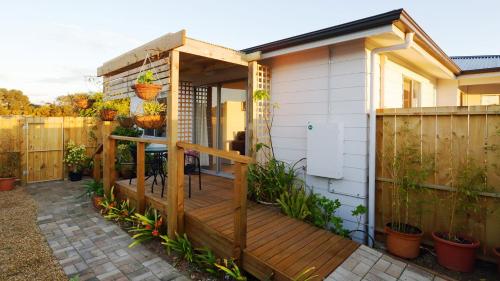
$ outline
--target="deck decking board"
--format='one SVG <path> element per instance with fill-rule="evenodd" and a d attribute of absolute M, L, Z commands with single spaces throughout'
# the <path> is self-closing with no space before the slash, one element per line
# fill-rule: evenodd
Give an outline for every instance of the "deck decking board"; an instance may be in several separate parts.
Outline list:
<path fill-rule="evenodd" d="M 313 266 L 317 269 L 308 275 L 318 274 L 320 278 L 324 278 L 343 262 L 357 247 L 356 243 L 306 223 L 286 216 L 280 213 L 278 208 L 266 206 L 252 202 L 247 203 L 247 247 L 243 253 L 243 268 L 261 279 L 269 278 L 272 274 L 275 280 L 291 280 L 305 270 Z M 202 190 L 198 189 L 198 179 L 194 175 L 192 181 L 192 198 L 187 198 L 187 179 L 185 183 L 185 229 L 195 246 L 207 246 L 213 249 L 215 253 L 227 257 L 232 255 L 232 246 L 234 237 L 234 218 L 233 187 L 232 180 L 208 175 L 202 175 Z M 153 187 L 155 192 L 151 193 L 151 178 L 145 182 L 146 191 L 145 196 L 147 202 L 160 209 L 166 211 L 167 204 L 166 195 L 168 188 L 166 188 L 164 198 L 160 198 L 161 188 L 158 184 Z M 128 180 L 117 181 L 116 185 L 119 192 L 129 197 L 135 198 L 135 178 L 130 185 Z"/>

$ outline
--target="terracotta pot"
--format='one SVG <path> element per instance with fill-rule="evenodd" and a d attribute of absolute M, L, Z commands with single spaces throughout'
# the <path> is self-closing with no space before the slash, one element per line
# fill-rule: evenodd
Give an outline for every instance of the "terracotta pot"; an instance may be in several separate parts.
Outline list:
<path fill-rule="evenodd" d="M 82 109 L 86 109 L 91 107 L 95 101 L 94 99 L 82 98 L 78 98 L 73 100 L 74 103 L 77 107 Z"/>
<path fill-rule="evenodd" d="M 497 259 L 497 270 L 499 274 L 500 272 L 500 247 L 496 247 L 498 248 L 493 248 L 493 252 Z"/>
<path fill-rule="evenodd" d="M 459 235 L 460 238 L 470 241 L 470 243 L 461 243 L 450 241 L 440 237 L 448 233 L 442 233 L 432 232 L 432 236 L 434 241 L 434 245 L 437 256 L 438 263 L 443 266 L 454 271 L 465 272 L 470 272 L 474 270 L 475 259 L 476 255 L 476 249 L 480 247 L 480 242 L 470 237 L 463 235 Z"/>
<path fill-rule="evenodd" d="M 163 114 L 161 115 L 155 115 L 139 116 L 135 116 L 135 124 L 139 127 L 146 129 L 156 129 L 161 128 L 166 126 L 165 122 L 166 118 L 167 117 Z"/>
<path fill-rule="evenodd" d="M 133 127 L 134 123 L 134 119 L 132 117 L 128 117 L 118 116 L 118 118 L 117 119 L 121 127 L 128 128 L 129 128 Z"/>
<path fill-rule="evenodd" d="M 159 93 L 162 88 L 162 85 L 156 84 L 136 84 L 132 86 L 132 88 L 138 97 L 144 100 L 153 100 Z"/>
<path fill-rule="evenodd" d="M 387 248 L 390 253 L 402 258 L 411 259 L 418 257 L 420 248 L 420 244 L 423 234 L 421 230 L 415 227 L 414 228 L 420 232 L 418 233 L 410 233 L 400 232 L 395 230 L 391 228 L 390 223 L 385 226 L 385 231 L 387 235 L 386 244 Z"/>
<path fill-rule="evenodd" d="M 92 202 L 95 209 L 97 210 L 101 210 L 102 208 L 102 206 L 100 204 L 102 201 L 104 197 L 95 195 L 92 198 Z"/>
<path fill-rule="evenodd" d="M 12 177 L 10 178 L 0 178 L 0 191 L 8 191 L 13 189 L 14 188 L 14 184 L 16 180 L 17 179 Z"/>
<path fill-rule="evenodd" d="M 117 110 L 109 109 L 102 109 L 100 112 L 100 116 L 102 121 L 113 121 L 115 118 L 117 114 Z"/>

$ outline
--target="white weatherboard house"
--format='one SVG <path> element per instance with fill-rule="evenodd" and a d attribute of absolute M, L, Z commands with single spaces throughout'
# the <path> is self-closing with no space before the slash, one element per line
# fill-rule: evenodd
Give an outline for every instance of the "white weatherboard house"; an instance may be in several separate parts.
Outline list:
<path fill-rule="evenodd" d="M 140 107 L 141 101 L 134 96 L 130 86 L 137 76 L 141 63 L 137 55 L 153 50 L 162 57 L 162 51 L 172 48 L 172 39 L 179 38 L 178 48 L 182 51 L 179 62 L 179 139 L 225 150 L 236 150 L 243 154 L 249 154 L 249 148 L 264 137 L 257 132 L 261 108 L 252 99 L 251 85 L 271 91 L 271 103 L 279 104 L 272 129 L 272 139 L 277 158 L 291 163 L 306 157 L 306 183 L 316 191 L 330 198 L 339 198 L 343 204 L 339 214 L 345 219 L 345 227 L 355 228 L 356 224 L 349 212 L 360 203 L 370 207 L 366 222 L 373 237 L 374 227 L 375 169 L 375 117 L 376 108 L 398 108 L 500 104 L 500 56 L 449 57 L 439 47 L 404 10 L 400 9 L 312 32 L 237 51 L 185 37 L 185 31 L 166 35 L 105 63 L 97 72 L 104 77 L 104 91 L 107 98 L 131 97 L 133 111 Z M 205 172 L 229 177 L 232 163 L 205 156 L 202 162 Z M 168 84 L 168 70 L 162 69 L 162 63 L 160 59 L 150 66 L 158 71 L 159 79 L 164 85 Z M 160 136 L 162 131 L 147 131 L 146 134 Z M 168 96 L 168 87 L 164 86 L 163 97 Z M 187 41 L 190 47 L 182 46 Z"/>

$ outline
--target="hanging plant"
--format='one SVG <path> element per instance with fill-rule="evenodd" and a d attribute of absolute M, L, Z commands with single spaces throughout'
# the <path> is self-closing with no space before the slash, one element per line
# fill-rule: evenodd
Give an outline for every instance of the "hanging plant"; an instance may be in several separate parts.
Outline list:
<path fill-rule="evenodd" d="M 166 114 L 166 108 L 165 104 L 162 104 L 156 101 L 150 101 L 148 102 L 144 102 L 143 107 L 143 114 L 135 116 L 135 124 L 139 127 L 146 129 L 157 129 L 165 126 Z"/>
<path fill-rule="evenodd" d="M 134 123 L 134 119 L 132 117 L 127 114 L 118 114 L 118 115 L 117 119 L 121 127 L 128 128 L 129 128 L 133 127 Z"/>
<path fill-rule="evenodd" d="M 95 100 L 90 98 L 89 95 L 85 94 L 79 94 L 74 96 L 73 96 L 72 100 L 75 106 L 81 109 L 86 109 L 92 107 L 92 106 L 95 101 Z"/>
<path fill-rule="evenodd" d="M 102 121 L 112 121 L 114 120 L 116 116 L 118 111 L 114 102 L 112 101 L 107 101 L 103 103 L 100 108 L 100 116 Z"/>
<path fill-rule="evenodd" d="M 162 84 L 152 84 L 156 80 L 152 71 L 148 70 L 142 74 L 138 77 L 136 83 L 132 87 L 138 97 L 144 100 L 152 100 L 156 98 L 162 88 Z"/>

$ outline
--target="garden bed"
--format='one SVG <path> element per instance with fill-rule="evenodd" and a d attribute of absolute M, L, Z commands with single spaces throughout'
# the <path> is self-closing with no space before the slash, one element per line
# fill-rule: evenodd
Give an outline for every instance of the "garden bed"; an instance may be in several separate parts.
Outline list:
<path fill-rule="evenodd" d="M 37 225 L 37 208 L 34 201 L 24 188 L 17 187 L 13 190 L 0 192 L 0 280 L 66 280 L 68 279 L 54 257 L 44 237 L 41 233 Z"/>

